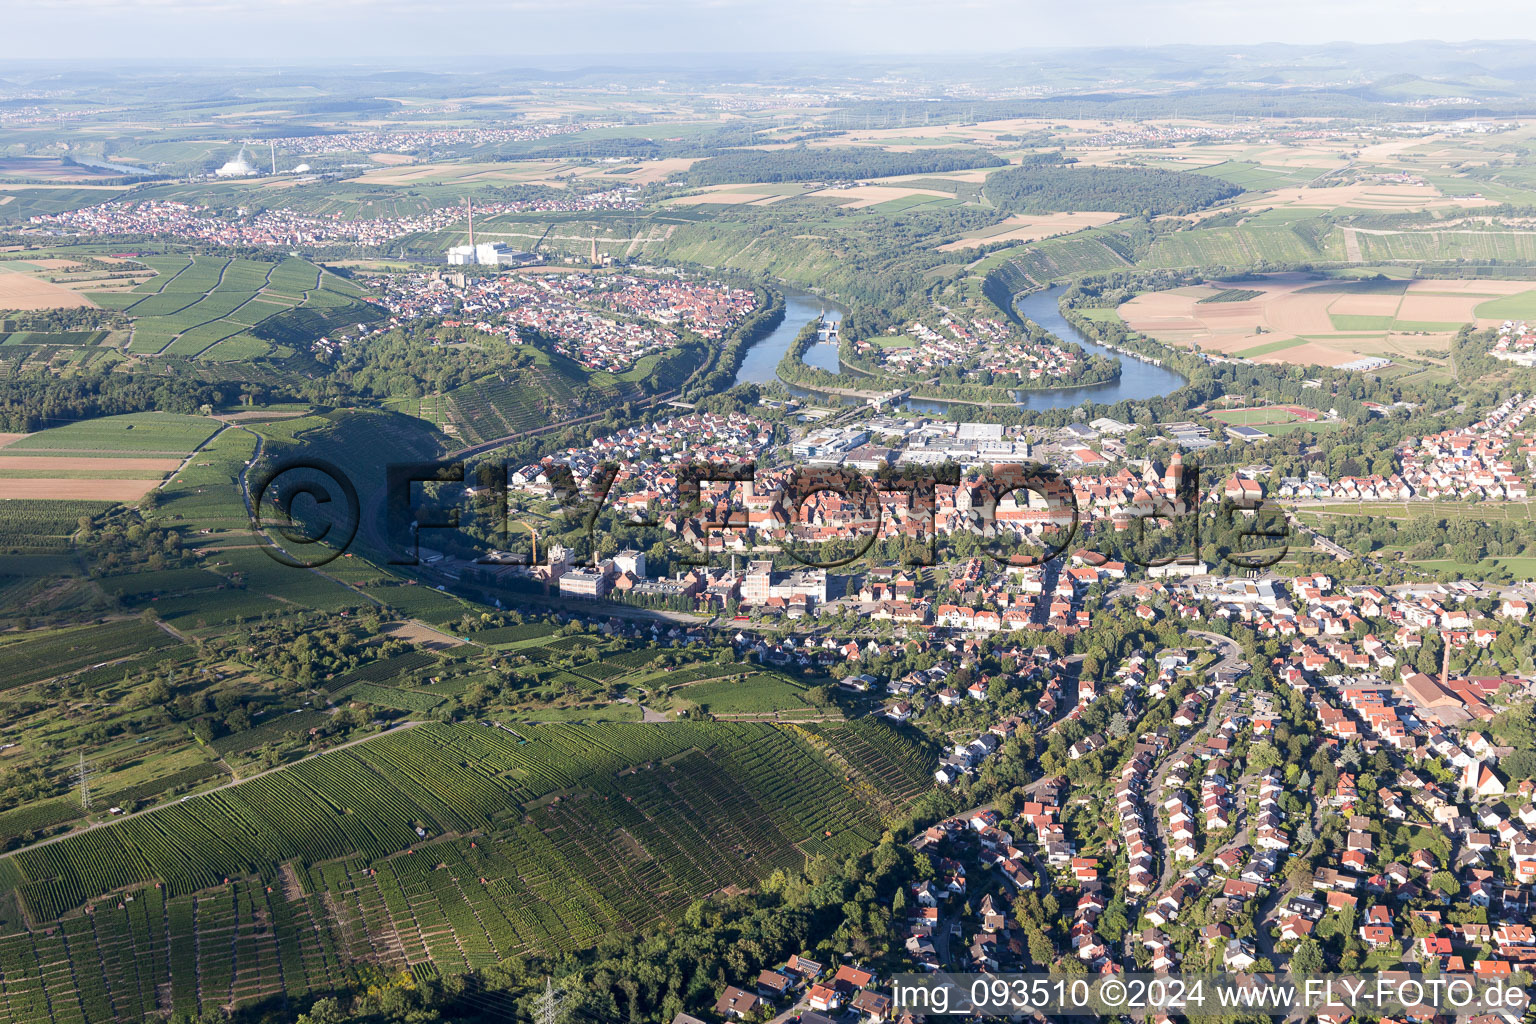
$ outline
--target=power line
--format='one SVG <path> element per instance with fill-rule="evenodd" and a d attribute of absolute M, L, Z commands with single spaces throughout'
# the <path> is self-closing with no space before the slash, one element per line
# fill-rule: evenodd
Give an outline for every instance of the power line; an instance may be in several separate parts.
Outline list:
<path fill-rule="evenodd" d="M 546 990 L 535 1002 L 534 1010 L 535 1024 L 558 1024 L 565 998 L 563 992 L 558 992 L 553 988 L 552 979 L 546 976 Z"/>
<path fill-rule="evenodd" d="M 85 758 L 84 750 L 81 750 L 78 771 L 78 778 L 81 796 L 81 803 L 84 810 L 89 812 L 91 808 L 91 800 L 89 782 L 89 766 Z"/>

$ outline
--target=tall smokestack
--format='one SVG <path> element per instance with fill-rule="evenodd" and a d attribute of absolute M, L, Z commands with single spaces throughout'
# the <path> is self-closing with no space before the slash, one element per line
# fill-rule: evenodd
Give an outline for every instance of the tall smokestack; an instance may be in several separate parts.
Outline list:
<path fill-rule="evenodd" d="M 1450 637 L 1446 631 L 1442 630 L 1441 634 L 1443 645 L 1443 654 L 1440 683 L 1442 688 L 1448 693 L 1452 692 L 1448 688 L 1449 672 L 1449 663 L 1451 651 Z"/>
<path fill-rule="evenodd" d="M 468 243 L 471 248 L 475 246 L 473 230 L 473 216 L 472 199 L 466 196 L 466 203 L 468 218 Z"/>
<path fill-rule="evenodd" d="M 275 140 L 269 140 L 269 144 L 271 156 L 271 167 L 273 176 L 277 174 L 277 168 L 275 152 Z"/>

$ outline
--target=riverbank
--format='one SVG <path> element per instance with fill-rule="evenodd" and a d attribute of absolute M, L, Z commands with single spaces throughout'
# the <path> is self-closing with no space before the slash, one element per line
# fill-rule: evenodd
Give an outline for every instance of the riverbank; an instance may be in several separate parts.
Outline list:
<path fill-rule="evenodd" d="M 825 315 L 829 319 L 840 320 L 845 311 L 839 306 L 812 294 L 781 286 L 777 290 L 783 296 L 784 310 L 782 317 L 771 331 L 748 347 L 735 374 L 734 385 L 748 383 L 767 384 L 779 380 L 777 369 L 785 354 L 805 327 Z"/>

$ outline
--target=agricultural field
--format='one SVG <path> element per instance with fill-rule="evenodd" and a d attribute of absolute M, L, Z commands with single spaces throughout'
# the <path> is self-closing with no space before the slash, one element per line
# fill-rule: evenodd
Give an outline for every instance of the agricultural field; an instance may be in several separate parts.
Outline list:
<path fill-rule="evenodd" d="M 330 331 L 377 318 L 377 311 L 362 301 L 357 287 L 305 260 L 290 257 L 273 263 L 223 257 L 195 256 L 190 257 L 141 257 L 141 262 L 157 272 L 127 293 L 91 293 L 96 302 L 124 312 L 134 320 L 129 353 L 188 357 L 214 361 L 242 361 L 268 355 L 276 346 L 291 352 Z"/>
<path fill-rule="evenodd" d="M 753 672 L 741 678 L 702 682 L 689 685 L 677 691 L 679 696 L 697 703 L 707 711 L 718 715 L 771 713 L 776 711 L 809 712 L 812 706 L 803 698 L 803 687 L 780 676 L 768 673 Z"/>
<path fill-rule="evenodd" d="M 1217 177 L 1254 192 L 1304 185 L 1325 172 L 1325 168 L 1313 167 L 1268 166 L 1247 161 L 1229 160 L 1221 163 L 1196 169 L 1196 173 Z"/>
<path fill-rule="evenodd" d="M 750 884 L 779 867 L 798 867 L 813 852 L 838 856 L 874 843 L 882 826 L 875 803 L 895 809 L 909 799 L 932 754 L 883 726 L 837 727 L 804 734 L 772 726 L 677 723 L 663 728 L 635 725 L 519 725 L 517 730 L 424 724 L 43 847 L 10 854 L 0 872 L 34 923 L 0 936 L 0 977 L 20 1020 L 79 1019 L 92 1022 L 164 1008 L 189 1011 L 325 990 L 352 980 L 363 963 L 454 972 L 534 951 L 578 948 L 604 933 L 623 932 L 680 914 L 693 899 L 729 884 Z M 66 985 L 53 966 L 68 943 L 78 976 Z M 850 792 L 824 746 L 856 771 L 859 787 Z M 80 905 L 95 912 L 53 922 Z M 220 955 L 209 955 L 210 936 L 220 936 Z M 136 958 L 114 954 L 130 946 L 142 951 Z"/>
<path fill-rule="evenodd" d="M 17 266 L 7 262 L 0 262 L 0 310 L 33 310 L 89 308 L 95 305 L 86 295 L 49 281 L 39 268 Z M 24 270 L 34 270 L 30 274 Z"/>
<path fill-rule="evenodd" d="M 1031 242 L 1101 226 L 1120 218 L 1123 214 L 1101 211 L 1079 211 L 1067 213 L 1037 214 L 1019 214 L 1008 217 L 1002 224 L 965 235 L 960 239 L 937 246 L 940 251 L 954 251 L 1002 242 Z"/>
<path fill-rule="evenodd" d="M 1262 264 L 1296 264 L 1326 259 L 1343 261 L 1343 245 L 1330 234 L 1321 245 L 1313 238 L 1284 223 L 1263 223 L 1258 221 L 1239 227 L 1213 227 L 1161 235 L 1138 264 L 1150 268 L 1242 268 Z"/>
<path fill-rule="evenodd" d="M 135 413 L 68 424 L 12 439 L 0 445 L 0 500 L 99 500 L 131 503 L 162 483 L 192 451 L 213 435 L 220 425 L 210 418 L 166 413 Z"/>
<path fill-rule="evenodd" d="M 120 620 L 100 625 L 52 631 L 33 637 L 19 636 L 0 643 L 0 688 L 10 690 L 87 667 L 130 658 L 149 652 L 174 647 L 182 643 L 176 637 L 154 625 L 135 620 Z"/>
<path fill-rule="evenodd" d="M 1090 230 L 1029 245 L 1017 250 L 1010 248 L 989 255 L 977 265 L 976 270 L 983 271 L 1004 262 L 1010 262 L 1031 281 L 1041 285 L 1057 281 L 1067 280 L 1094 273 L 1126 268 L 1131 265 L 1126 256 L 1094 231 Z"/>
<path fill-rule="evenodd" d="M 1266 362 L 1340 366 L 1365 356 L 1423 359 L 1426 353 L 1443 352 L 1462 325 L 1492 326 L 1533 304 L 1530 282 L 1493 280 L 1381 279 L 1327 279 L 1312 275 L 1287 274 L 1229 283 L 1221 282 L 1141 295 L 1122 305 L 1118 311 L 1128 325 L 1167 344 Z"/>
<path fill-rule="evenodd" d="M 89 522 L 114 507 L 114 503 L 100 500 L 73 501 L 48 498 L 38 499 L 9 499 L 0 504 L 0 551 L 12 556 L 62 551 L 70 547 L 83 519 Z M 28 576 L 27 572 L 9 573 L 9 568 L 19 568 L 20 560 L 0 562 L 0 573 L 7 575 Z"/>

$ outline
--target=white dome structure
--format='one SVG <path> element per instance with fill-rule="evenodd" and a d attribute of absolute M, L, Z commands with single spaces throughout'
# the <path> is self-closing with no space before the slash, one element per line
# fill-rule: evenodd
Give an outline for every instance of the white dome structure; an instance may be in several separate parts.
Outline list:
<path fill-rule="evenodd" d="M 246 160 L 244 147 L 238 157 L 227 162 L 213 173 L 218 177 L 243 177 L 255 175 L 257 170 Z"/>
<path fill-rule="evenodd" d="M 293 173 L 306 173 L 311 170 L 311 166 L 306 163 L 301 163 L 293 168 Z"/>

